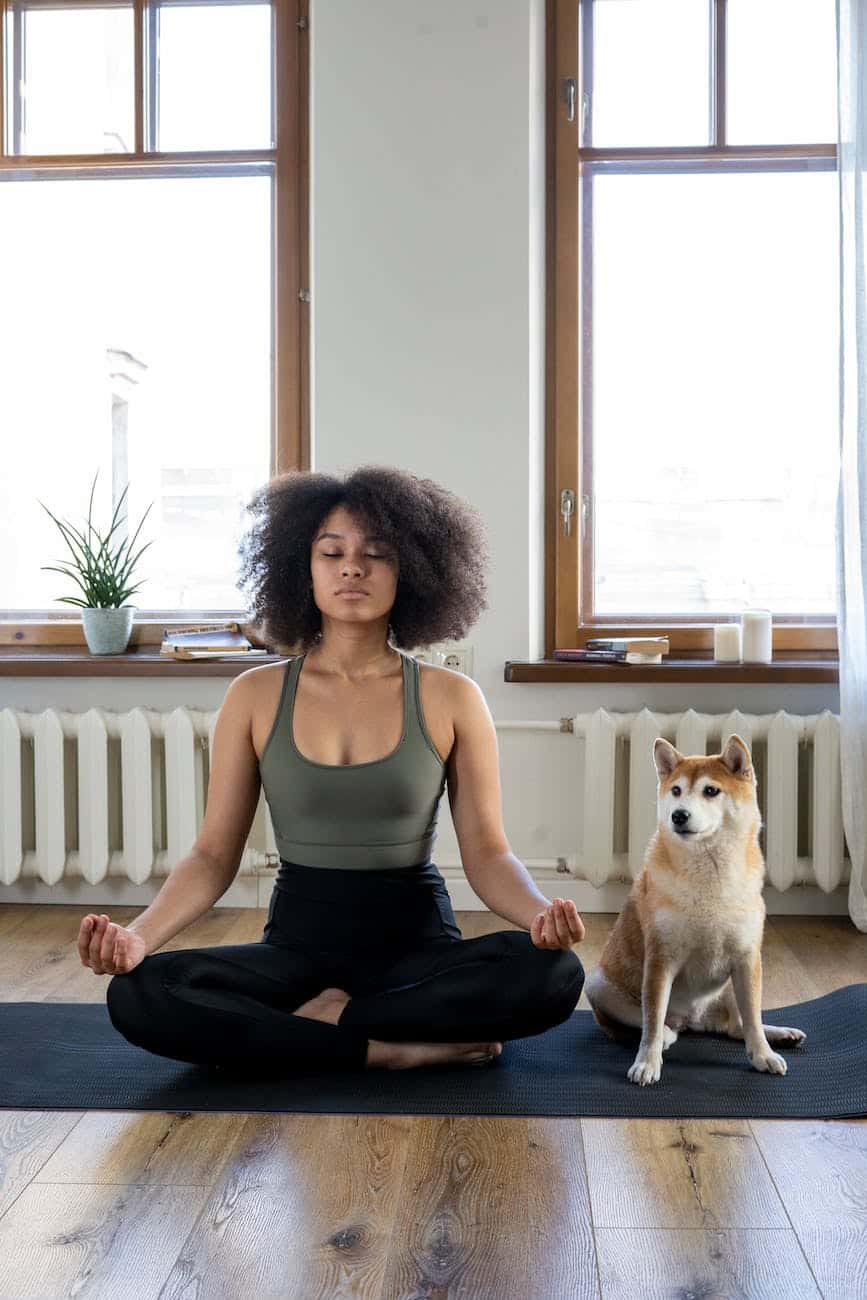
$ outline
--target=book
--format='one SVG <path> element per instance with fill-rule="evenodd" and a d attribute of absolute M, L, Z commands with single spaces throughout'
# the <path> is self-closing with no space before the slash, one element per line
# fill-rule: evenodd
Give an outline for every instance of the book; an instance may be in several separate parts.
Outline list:
<path fill-rule="evenodd" d="M 594 662 L 636 664 L 648 664 L 661 663 L 663 658 L 662 653 L 646 653 L 634 651 L 577 648 L 573 649 L 554 650 L 553 655 L 554 660 L 573 662 Z"/>
<path fill-rule="evenodd" d="M 591 638 L 587 640 L 585 649 L 623 651 L 646 654 L 668 654 L 670 646 L 668 637 L 660 636 L 637 637 Z"/>
<path fill-rule="evenodd" d="M 186 659 L 234 656 L 241 654 L 248 656 L 259 656 L 267 654 L 267 650 L 254 646 L 242 631 L 238 621 L 230 621 L 221 625 L 202 625 L 165 629 L 160 650 L 160 656 Z"/>
<path fill-rule="evenodd" d="M 178 659 L 202 659 L 239 657 L 236 653 L 231 651 L 207 650 L 192 650 L 183 648 L 168 656 Z M 268 656 L 269 652 L 263 648 L 252 648 L 244 654 L 244 658 Z"/>

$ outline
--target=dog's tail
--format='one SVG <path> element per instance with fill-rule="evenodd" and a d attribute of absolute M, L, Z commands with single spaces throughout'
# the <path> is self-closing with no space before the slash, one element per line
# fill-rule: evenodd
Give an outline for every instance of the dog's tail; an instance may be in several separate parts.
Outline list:
<path fill-rule="evenodd" d="M 591 1009 L 597 1022 L 606 1034 L 614 1041 L 625 1045 L 632 1046 L 640 1039 L 641 1031 L 638 1027 L 627 1025 L 591 1004 Z"/>

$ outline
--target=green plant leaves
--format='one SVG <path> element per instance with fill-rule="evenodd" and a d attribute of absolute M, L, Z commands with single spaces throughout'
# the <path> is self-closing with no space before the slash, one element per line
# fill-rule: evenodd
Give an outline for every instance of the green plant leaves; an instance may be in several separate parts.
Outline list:
<path fill-rule="evenodd" d="M 67 521 L 61 521 L 40 500 L 39 503 L 56 523 L 72 555 L 73 568 L 54 565 L 41 565 L 42 569 L 60 572 L 71 578 L 79 585 L 86 599 L 70 596 L 57 598 L 60 602 L 86 607 L 118 608 L 142 585 L 141 581 L 131 588 L 125 585 L 132 570 L 141 555 L 153 542 L 146 542 L 133 557 L 131 551 L 153 502 L 147 508 L 132 538 L 124 542 L 113 552 L 110 548 L 111 537 L 123 521 L 118 516 L 129 486 L 128 482 L 116 505 L 108 533 L 103 538 L 92 523 L 92 509 L 94 492 L 99 471 L 96 472 L 91 490 L 87 521 L 87 536 Z M 98 545 L 95 550 L 94 537 Z"/>

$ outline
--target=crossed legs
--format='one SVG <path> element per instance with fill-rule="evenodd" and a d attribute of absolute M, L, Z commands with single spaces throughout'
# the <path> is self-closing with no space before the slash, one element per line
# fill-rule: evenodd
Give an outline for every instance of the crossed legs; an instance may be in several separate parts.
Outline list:
<path fill-rule="evenodd" d="M 153 953 L 131 972 L 112 977 L 107 990 L 107 1006 L 113 1026 L 132 1043 L 160 1055 L 199 1064 L 278 1070 L 387 1064 L 388 1051 L 373 1044 L 465 1044 L 474 1048 L 541 1032 L 564 1020 L 574 1010 L 583 984 L 584 970 L 573 951 L 537 949 L 525 931 L 502 931 L 472 939 L 433 943 L 370 967 L 355 955 L 350 967 L 337 955 L 330 957 L 263 942 Z M 410 1052 L 402 1050 L 403 1064 L 418 1064 Z"/>

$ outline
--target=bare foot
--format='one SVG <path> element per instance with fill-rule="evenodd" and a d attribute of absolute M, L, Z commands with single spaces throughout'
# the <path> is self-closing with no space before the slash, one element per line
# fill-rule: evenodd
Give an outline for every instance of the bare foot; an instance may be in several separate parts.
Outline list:
<path fill-rule="evenodd" d="M 370 1039 L 365 1065 L 397 1069 L 410 1068 L 423 1065 L 449 1063 L 480 1064 L 494 1060 L 502 1052 L 502 1042 L 461 1043 L 425 1043 L 377 1040 Z M 344 1008 L 351 999 L 349 993 L 339 988 L 334 987 L 326 989 L 294 1010 L 294 1014 L 336 1025 Z"/>
<path fill-rule="evenodd" d="M 326 988 L 322 992 L 295 1009 L 294 1014 L 336 1025 L 343 1010 L 350 1000 L 350 995 L 344 990 L 337 988 Z"/>
<path fill-rule="evenodd" d="M 482 1064 L 493 1060 L 502 1052 L 502 1042 L 474 1043 L 419 1043 L 370 1039 L 366 1063 L 367 1067 L 383 1067 L 393 1069 L 402 1069 L 431 1064 L 444 1064 L 450 1062 L 468 1064 Z"/>

